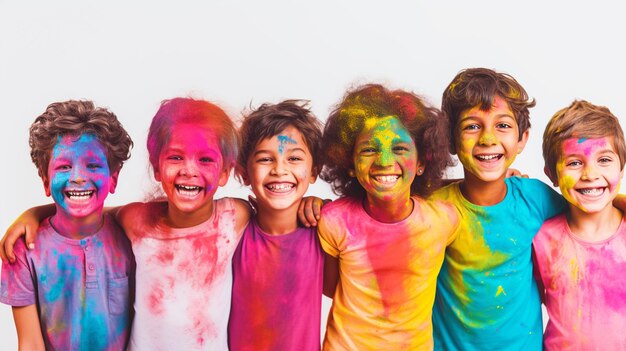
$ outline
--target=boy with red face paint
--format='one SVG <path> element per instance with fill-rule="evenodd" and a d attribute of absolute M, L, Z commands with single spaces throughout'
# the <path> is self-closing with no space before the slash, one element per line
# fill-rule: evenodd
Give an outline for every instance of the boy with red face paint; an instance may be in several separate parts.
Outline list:
<path fill-rule="evenodd" d="M 549 122 L 544 132 L 543 147 L 546 174 L 560 190 L 569 204 L 569 210 L 565 213 L 546 221 L 533 241 L 535 253 L 537 279 L 549 317 L 544 336 L 544 350 L 626 350 L 626 339 L 623 328 L 626 323 L 626 278 L 623 273 L 626 268 L 626 223 L 622 212 L 612 204 L 618 193 L 626 158 L 626 148 L 623 132 L 616 117 L 606 108 L 583 101 L 574 101 L 571 105 L 557 112 Z"/>
<path fill-rule="evenodd" d="M 103 204 L 108 194 L 115 191 L 119 172 L 124 161 L 128 159 L 132 141 L 114 114 L 104 108 L 96 108 L 91 101 L 65 101 L 51 104 L 31 125 L 30 134 L 31 157 L 37 167 L 47 195 L 55 200 L 56 213 L 41 222 L 35 242 L 40 250 L 28 251 L 23 239 L 15 244 L 16 264 L 2 264 L 2 284 L 0 290 L 0 302 L 12 305 L 20 349 L 95 350 L 122 350 L 126 346 L 130 329 L 130 314 L 132 283 L 134 276 L 134 262 L 129 241 L 111 216 L 103 215 Z"/>

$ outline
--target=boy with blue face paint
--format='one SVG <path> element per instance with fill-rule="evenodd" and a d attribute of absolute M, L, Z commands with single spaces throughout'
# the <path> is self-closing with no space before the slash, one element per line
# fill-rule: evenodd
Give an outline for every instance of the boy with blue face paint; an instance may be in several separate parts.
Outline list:
<path fill-rule="evenodd" d="M 124 161 L 128 159 L 132 141 L 114 114 L 104 108 L 96 108 L 91 101 L 65 101 L 51 104 L 31 125 L 30 136 L 31 157 L 38 169 L 47 196 L 52 196 L 55 203 L 56 213 L 42 221 L 34 241 L 39 250 L 27 251 L 24 240 L 20 239 L 15 246 L 17 261 L 13 264 L 3 264 L 0 292 L 0 302 L 12 305 L 20 349 L 99 350 L 122 350 L 126 345 L 130 328 L 130 294 L 134 272 L 134 261 L 129 242 L 124 233 L 111 217 L 103 215 L 103 204 L 108 194 L 115 191 L 118 175 Z"/>

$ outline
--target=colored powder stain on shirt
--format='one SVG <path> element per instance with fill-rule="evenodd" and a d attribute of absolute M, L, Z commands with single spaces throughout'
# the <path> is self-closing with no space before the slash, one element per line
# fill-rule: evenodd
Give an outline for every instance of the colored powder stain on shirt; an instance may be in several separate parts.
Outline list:
<path fill-rule="evenodd" d="M 297 142 L 293 139 L 286 135 L 278 135 L 277 138 L 279 143 L 279 147 L 278 150 L 280 154 L 282 154 L 287 144 L 297 144 Z"/>
<path fill-rule="evenodd" d="M 497 291 L 495 295 L 497 297 L 501 295 L 502 294 L 506 296 L 506 293 L 503 287 L 501 285 L 499 286 L 498 287 Z"/>

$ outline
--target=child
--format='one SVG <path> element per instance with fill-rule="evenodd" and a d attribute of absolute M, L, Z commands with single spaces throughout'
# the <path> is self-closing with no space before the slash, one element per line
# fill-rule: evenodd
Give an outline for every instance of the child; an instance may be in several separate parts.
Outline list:
<path fill-rule="evenodd" d="M 626 225 L 621 211 L 612 205 L 612 200 L 617 196 L 626 158 L 626 149 L 623 133 L 618 120 L 607 108 L 594 105 L 585 101 L 574 101 L 570 106 L 559 111 L 552 117 L 544 132 L 543 147 L 546 174 L 560 190 L 569 204 L 569 212 L 546 221 L 533 241 L 536 257 L 538 281 L 545 290 L 545 303 L 549 317 L 544 336 L 544 350 L 626 350 L 626 339 L 623 328 L 626 323 L 626 279 L 622 274 L 626 266 Z"/>
<path fill-rule="evenodd" d="M 130 291 L 134 274 L 134 262 L 129 242 L 122 231 L 109 216 L 103 215 L 103 204 L 109 192 L 114 193 L 119 173 L 132 145 L 131 139 L 113 113 L 103 108 L 96 108 L 91 101 L 70 101 L 51 103 L 31 126 L 29 142 L 31 149 L 31 157 L 43 182 L 46 195 L 54 198 L 56 213 L 42 221 L 35 242 L 40 250 L 28 252 L 23 239 L 15 244 L 16 264 L 2 264 L 2 283 L 0 291 L 0 302 L 12 305 L 20 349 L 93 350 L 123 350 L 127 344 L 130 327 Z"/>
<path fill-rule="evenodd" d="M 329 318 L 324 348 L 332 350 L 411 350 L 432 348 L 431 312 L 434 298 L 436 277 L 442 262 L 446 244 L 452 240 L 458 219 L 453 207 L 443 202 L 431 202 L 424 199 L 440 182 L 444 170 L 451 162 L 446 148 L 447 132 L 444 121 L 437 110 L 427 106 L 414 94 L 399 90 L 391 91 L 380 85 L 365 85 L 347 94 L 328 119 L 324 133 L 326 167 L 320 176 L 332 184 L 333 190 L 343 197 L 324 207 L 319 225 L 320 240 L 324 251 L 338 259 L 340 277 Z"/>
<path fill-rule="evenodd" d="M 163 102 L 152 121 L 147 140 L 150 162 L 154 170 L 155 179 L 160 182 L 167 197 L 167 202 L 133 203 L 122 208 L 118 216 L 131 242 L 137 263 L 135 315 L 129 346 L 129 350 L 227 350 L 227 328 L 232 285 L 231 258 L 249 218 L 249 206 L 242 200 L 227 198 L 216 200 L 212 199 L 218 187 L 225 185 L 237 155 L 238 137 L 233 123 L 221 108 L 206 101 L 183 98 L 177 98 Z"/>
<path fill-rule="evenodd" d="M 433 198 L 452 201 L 461 213 L 461 223 L 458 236 L 446 250 L 445 258 L 437 283 L 437 293 L 433 315 L 435 350 L 541 350 L 542 326 L 539 295 L 532 273 L 531 248 L 532 239 L 545 219 L 553 216 L 562 210 L 563 202 L 558 194 L 538 180 L 514 177 L 506 178 L 506 173 L 517 154 L 521 153 L 527 141 L 530 127 L 528 108 L 535 106 L 521 85 L 509 75 L 482 68 L 474 68 L 461 71 L 448 86 L 443 94 L 442 108 L 450 120 L 451 152 L 458 155 L 464 170 L 464 180 L 449 185 L 433 194 Z"/>
<path fill-rule="evenodd" d="M 315 228 L 298 227 L 297 213 L 299 204 L 309 185 L 316 181 L 321 137 L 321 124 L 302 101 L 288 100 L 274 105 L 264 104 L 245 118 L 240 129 L 240 135 L 243 142 L 238 158 L 236 172 L 245 185 L 250 185 L 257 202 L 257 213 L 246 228 L 233 257 L 233 289 L 229 327 L 229 350 L 320 350 L 321 300 L 324 257 Z"/>

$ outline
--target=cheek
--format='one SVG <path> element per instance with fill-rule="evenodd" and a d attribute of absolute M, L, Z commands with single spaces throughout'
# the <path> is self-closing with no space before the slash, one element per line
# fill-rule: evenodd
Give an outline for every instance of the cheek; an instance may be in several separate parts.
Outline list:
<path fill-rule="evenodd" d="M 562 193 L 564 193 L 573 188 L 576 182 L 574 178 L 569 175 L 560 173 L 558 181 L 559 187 L 561 189 Z"/>

